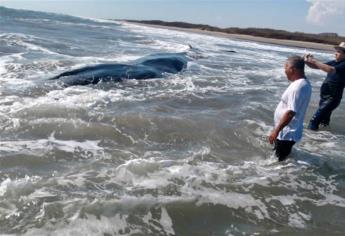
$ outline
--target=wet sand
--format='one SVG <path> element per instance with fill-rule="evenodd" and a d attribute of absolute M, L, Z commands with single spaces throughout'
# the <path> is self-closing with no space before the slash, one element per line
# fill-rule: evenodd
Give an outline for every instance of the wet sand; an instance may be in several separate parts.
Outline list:
<path fill-rule="evenodd" d="M 255 36 L 238 34 L 229 34 L 220 32 L 210 31 L 198 29 L 190 28 L 191 29 L 177 27 L 165 26 L 139 23 L 127 22 L 127 23 L 144 26 L 156 28 L 176 30 L 178 31 L 194 33 L 207 35 L 232 39 L 232 40 L 251 41 L 263 43 L 280 45 L 310 49 L 322 50 L 330 52 L 334 52 L 334 45 L 325 44 L 303 41 L 288 40 L 268 38 Z"/>

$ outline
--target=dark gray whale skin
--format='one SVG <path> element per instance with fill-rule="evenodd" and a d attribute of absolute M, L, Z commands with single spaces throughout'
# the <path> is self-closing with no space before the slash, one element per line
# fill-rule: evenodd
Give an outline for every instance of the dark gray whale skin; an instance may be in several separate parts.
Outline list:
<path fill-rule="evenodd" d="M 100 82 L 119 82 L 125 79 L 131 79 L 142 80 L 154 78 L 163 78 L 165 73 L 175 74 L 186 68 L 187 64 L 187 59 L 184 53 L 166 53 L 162 54 L 154 54 L 140 59 L 131 64 L 102 64 L 91 66 L 89 66 L 65 72 L 50 79 L 51 80 L 60 80 L 64 86 L 96 84 Z"/>

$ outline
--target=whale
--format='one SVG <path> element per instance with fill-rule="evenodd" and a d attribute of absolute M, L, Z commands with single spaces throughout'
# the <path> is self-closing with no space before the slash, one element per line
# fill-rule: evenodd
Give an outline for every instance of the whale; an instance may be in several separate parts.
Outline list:
<path fill-rule="evenodd" d="M 64 72 L 50 79 L 51 80 L 59 80 L 63 86 L 68 86 L 83 85 L 96 84 L 102 82 L 120 82 L 127 79 L 143 80 L 157 78 L 164 78 L 165 74 L 175 74 L 180 72 L 187 67 L 187 56 L 183 53 L 162 53 L 158 54 L 153 54 L 139 59 L 129 64 L 101 64 L 84 67 Z"/>

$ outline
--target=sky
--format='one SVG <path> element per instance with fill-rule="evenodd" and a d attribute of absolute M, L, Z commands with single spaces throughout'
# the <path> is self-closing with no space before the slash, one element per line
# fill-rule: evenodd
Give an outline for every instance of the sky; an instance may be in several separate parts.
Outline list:
<path fill-rule="evenodd" d="M 12 8 L 33 10 L 67 14 L 77 16 L 106 19 L 125 19 L 148 20 L 181 21 L 205 24 L 222 27 L 239 27 L 244 28 L 248 27 L 269 28 L 286 30 L 294 32 L 321 33 L 330 32 L 345 36 L 345 0 L 0 0 L 0 6 Z"/>

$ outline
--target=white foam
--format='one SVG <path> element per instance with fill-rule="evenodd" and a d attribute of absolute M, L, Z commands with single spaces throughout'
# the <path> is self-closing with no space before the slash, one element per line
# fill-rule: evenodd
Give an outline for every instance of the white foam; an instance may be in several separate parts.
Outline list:
<path fill-rule="evenodd" d="M 28 176 L 23 177 L 25 178 L 21 178 L 13 180 L 9 178 L 8 178 L 1 182 L 0 187 L 0 196 L 3 197 L 15 199 L 18 199 L 23 196 L 27 196 L 34 192 L 35 186 L 41 179 L 41 177 L 35 176 L 30 177 Z"/>
<path fill-rule="evenodd" d="M 6 68 L 7 65 L 15 61 L 18 61 L 22 59 L 23 57 L 22 58 L 23 53 L 15 53 L 17 54 L 13 54 L 0 57 L 0 80 L 3 80 L 3 78 L 8 72 L 8 70 Z"/>
<path fill-rule="evenodd" d="M 270 218 L 268 211 L 264 203 L 260 200 L 255 198 L 250 194 L 243 194 L 235 192 L 229 192 L 211 188 L 202 187 L 200 183 L 205 182 L 213 185 L 218 184 L 224 184 L 228 183 L 228 174 L 234 174 L 220 169 L 217 165 L 210 163 L 202 163 L 197 166 L 192 166 L 185 164 L 179 165 L 178 162 L 170 163 L 167 173 L 166 167 L 162 169 L 163 166 L 160 166 L 159 162 L 155 162 L 151 161 L 151 168 L 145 168 L 143 173 L 137 171 L 124 172 L 124 169 L 129 170 L 129 164 L 137 163 L 142 167 L 136 159 L 135 161 L 131 161 L 117 169 L 116 180 L 124 181 L 131 186 L 137 188 L 139 187 L 147 189 L 154 187 L 150 184 L 155 183 L 155 188 L 161 188 L 170 184 L 170 180 L 178 178 L 186 181 L 186 185 L 181 186 L 180 190 L 183 195 L 182 196 L 187 199 L 198 199 L 197 203 L 200 205 L 207 204 L 219 204 L 231 208 L 237 209 L 242 208 L 258 217 L 258 219 Z M 139 162 L 149 162 L 146 160 L 142 160 Z M 242 174 L 242 172 L 238 172 L 238 174 Z M 141 173 L 140 176 L 137 175 Z"/>
<path fill-rule="evenodd" d="M 61 222 L 53 226 L 48 224 L 46 227 L 40 229 L 36 228 L 32 228 L 22 235 L 28 236 L 35 235 L 33 236 L 39 235 L 66 236 L 80 236 L 103 235 L 118 235 L 122 234 L 128 230 L 128 235 L 140 233 L 140 231 L 131 229 L 126 221 L 127 217 L 126 215 L 117 214 L 113 217 L 106 217 L 102 216 L 98 218 L 97 216 L 87 214 L 86 219 L 80 218 L 76 219 L 71 222 L 65 223 Z"/>
<path fill-rule="evenodd" d="M 167 234 L 175 235 L 175 230 L 174 232 L 172 220 L 169 215 L 166 209 L 167 208 L 162 207 L 161 210 L 161 214 L 160 223 L 164 230 Z"/>
<path fill-rule="evenodd" d="M 120 24 L 119 21 L 108 19 L 93 18 L 91 17 L 78 16 L 79 18 L 84 19 L 90 20 L 98 23 L 110 23 L 114 24 L 112 23 Z"/>
<path fill-rule="evenodd" d="M 59 55 L 59 54 L 48 49 L 44 47 L 40 46 L 37 45 L 33 43 L 35 40 L 39 40 L 39 38 L 32 35 L 23 34 L 19 33 L 8 33 L 4 34 L 0 34 L 0 38 L 7 41 L 8 43 L 13 44 L 20 46 L 21 46 L 30 50 L 37 51 L 41 51 L 48 54 L 55 55 Z"/>
<path fill-rule="evenodd" d="M 20 152 L 28 154 L 30 153 L 39 156 L 43 156 L 54 148 L 61 150 L 66 152 L 73 153 L 77 150 L 81 150 L 91 152 L 95 156 L 101 157 L 104 155 L 103 148 L 98 146 L 99 141 L 94 141 L 88 140 L 84 141 L 64 140 L 58 140 L 52 135 L 46 139 L 32 140 L 18 140 L 4 141 L 0 141 L 1 146 L 0 147 L 0 151 L 5 152 Z"/>
<path fill-rule="evenodd" d="M 8 177 L 7 179 L 1 182 L 0 187 L 0 196 L 4 196 L 7 190 L 8 186 L 11 182 L 11 181 Z"/>
<path fill-rule="evenodd" d="M 300 213 L 291 213 L 293 214 L 289 214 L 289 226 L 297 228 L 306 228 L 306 224 L 305 222 L 306 220 L 310 220 L 311 217 L 308 215 L 307 215 Z"/>

